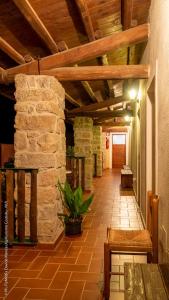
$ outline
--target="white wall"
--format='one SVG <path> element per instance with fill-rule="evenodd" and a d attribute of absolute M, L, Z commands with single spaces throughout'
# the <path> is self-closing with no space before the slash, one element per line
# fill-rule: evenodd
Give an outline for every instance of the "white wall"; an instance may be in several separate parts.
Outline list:
<path fill-rule="evenodd" d="M 148 81 L 148 87 L 150 86 L 154 75 L 156 80 L 155 89 L 155 100 L 157 104 L 156 117 L 157 123 L 156 134 L 157 132 L 156 147 L 156 190 L 160 196 L 159 215 L 159 223 L 160 256 L 160 260 L 169 260 L 169 0 L 152 0 L 150 12 L 150 36 L 142 63 L 150 63 L 150 77 Z M 147 128 L 147 189 L 151 188 L 151 152 L 148 135 L 148 129 L 150 125 L 148 125 Z M 150 101 L 147 97 L 147 125 L 151 120 L 151 110 Z"/>

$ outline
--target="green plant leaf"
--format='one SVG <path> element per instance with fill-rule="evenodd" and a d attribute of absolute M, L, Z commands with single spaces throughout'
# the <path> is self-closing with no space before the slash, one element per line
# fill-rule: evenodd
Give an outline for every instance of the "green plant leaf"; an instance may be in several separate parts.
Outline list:
<path fill-rule="evenodd" d="M 73 192 L 70 186 L 66 181 L 63 188 L 60 182 L 58 180 L 58 187 L 61 194 L 63 196 L 62 201 L 62 202 L 64 206 L 70 213 L 70 214 L 73 213 L 74 209 L 73 201 L 74 195 L 73 197 Z"/>
<path fill-rule="evenodd" d="M 81 214 L 83 214 L 87 212 L 90 205 L 93 199 L 93 196 L 95 195 L 90 195 L 92 196 L 88 196 L 90 197 L 84 201 L 80 207 L 79 212 Z"/>
<path fill-rule="evenodd" d="M 59 213 L 58 216 L 63 219 L 64 217 L 64 221 L 67 219 L 75 219 L 79 218 L 82 214 L 87 212 L 88 208 L 91 203 L 93 199 L 93 195 L 90 196 L 87 200 L 83 201 L 83 193 L 81 187 L 79 187 L 73 192 L 71 187 L 68 182 L 65 182 L 64 186 L 64 188 L 58 180 L 58 188 L 61 194 L 61 195 L 63 206 L 65 209 L 66 210 L 62 213 Z"/>
<path fill-rule="evenodd" d="M 79 187 L 75 190 L 74 194 L 74 198 L 76 210 L 77 214 L 79 214 L 79 209 L 81 205 L 83 202 L 83 193 L 81 187 Z"/>

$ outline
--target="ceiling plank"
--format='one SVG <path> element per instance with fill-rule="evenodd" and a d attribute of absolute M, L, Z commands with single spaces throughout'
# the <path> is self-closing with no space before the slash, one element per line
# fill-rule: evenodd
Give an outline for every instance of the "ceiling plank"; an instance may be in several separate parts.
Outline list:
<path fill-rule="evenodd" d="M 76 3 L 79 9 L 80 13 L 82 17 L 83 23 L 85 27 L 89 40 L 89 41 L 93 41 L 96 40 L 95 33 L 93 28 L 92 21 L 88 8 L 87 4 L 86 4 L 85 0 L 75 0 Z M 109 93 L 111 96 L 113 89 L 113 82 L 110 80 L 108 80 L 107 83 L 109 89 Z M 102 56 L 101 59 L 102 65 L 108 65 L 108 59 L 106 54 L 105 53 L 103 58 Z M 97 33 L 97 37 L 98 39 L 98 35 Z"/>
<path fill-rule="evenodd" d="M 109 117 L 113 118 L 114 117 L 121 117 L 127 114 L 128 116 L 132 116 L 133 114 L 133 112 L 128 110 L 114 111 L 110 111 L 107 110 L 103 111 L 99 111 L 81 112 L 73 114 L 71 112 L 71 116 L 68 112 L 67 117 L 80 116 L 85 116 L 93 118 Z"/>
<path fill-rule="evenodd" d="M 57 45 L 47 29 L 44 25 L 35 11 L 31 5 L 28 0 L 12 0 L 24 16 L 28 22 L 34 30 L 37 33 L 47 46 L 50 49 L 51 53 L 55 53 L 58 52 L 58 48 Z"/>
<path fill-rule="evenodd" d="M 86 91 L 88 95 L 89 95 L 93 102 L 99 102 L 97 97 L 96 96 L 89 83 L 87 82 L 89 81 L 81 81 L 81 83 Z"/>
<path fill-rule="evenodd" d="M 127 79 L 131 78 L 136 79 L 147 79 L 149 76 L 149 65 L 115 65 L 111 66 L 95 66 L 77 67 L 79 68 L 73 67 L 69 67 L 57 68 L 49 70 L 45 70 L 41 72 L 41 74 L 46 75 L 54 76 L 59 80 L 64 81 L 73 80 L 71 81 L 86 80 L 93 80 L 114 79 Z"/>
<path fill-rule="evenodd" d="M 18 52 L 5 40 L 1 37 L 0 38 L 0 49 L 4 52 L 16 62 L 19 64 L 24 64 L 25 62 L 25 60 L 23 56 Z"/>
<path fill-rule="evenodd" d="M 81 104 L 77 101 L 71 96 L 67 93 L 65 93 L 65 97 L 67 100 L 68 101 L 72 104 L 78 107 L 81 107 Z"/>
<path fill-rule="evenodd" d="M 133 4 L 133 0 L 122 0 L 122 22 L 123 30 L 126 30 L 132 27 L 132 18 Z"/>
<path fill-rule="evenodd" d="M 111 100 L 106 100 L 102 102 L 98 103 L 94 103 L 86 106 L 82 106 L 79 108 L 72 109 L 72 110 L 68 112 L 70 113 L 69 114 L 73 113 L 72 114 L 85 111 L 94 111 L 99 109 L 106 108 L 112 105 L 123 102 L 126 100 L 122 97 L 116 97 L 118 98 L 109 99 Z"/>
<path fill-rule="evenodd" d="M 83 23 L 89 39 L 89 41 L 91 41 L 95 40 L 95 33 L 93 27 L 92 22 L 88 9 L 87 5 L 85 1 L 86 0 L 75 0 L 75 1 L 77 5 L 83 21 Z"/>
<path fill-rule="evenodd" d="M 69 64 L 73 64 L 81 61 L 85 61 L 99 56 L 104 54 L 109 51 L 124 47 L 127 47 L 134 44 L 140 43 L 148 39 L 149 31 L 149 24 L 143 24 L 125 31 L 121 32 L 115 33 L 111 35 L 77 47 L 75 47 L 63 52 L 54 54 L 43 58 L 39 61 L 41 70 L 50 69 L 56 67 L 64 66 Z"/>

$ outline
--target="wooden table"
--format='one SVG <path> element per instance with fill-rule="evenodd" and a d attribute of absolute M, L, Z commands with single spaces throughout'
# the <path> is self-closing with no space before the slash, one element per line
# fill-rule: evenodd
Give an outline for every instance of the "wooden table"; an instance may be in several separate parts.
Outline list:
<path fill-rule="evenodd" d="M 169 299 L 169 264 L 149 264 L 129 263 L 124 263 L 124 273 L 125 295 L 125 300 L 165 300 Z"/>

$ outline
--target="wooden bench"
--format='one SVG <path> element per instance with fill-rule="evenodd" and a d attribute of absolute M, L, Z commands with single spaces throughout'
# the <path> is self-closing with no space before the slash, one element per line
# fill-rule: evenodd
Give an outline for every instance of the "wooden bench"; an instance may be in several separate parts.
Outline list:
<path fill-rule="evenodd" d="M 130 170 L 130 167 L 127 165 L 123 165 L 123 169 L 126 170 Z"/>
<path fill-rule="evenodd" d="M 137 299 L 146 300 L 157 300 L 155 299 L 165 300 L 169 299 L 168 289 L 169 281 L 169 276 L 167 275 L 169 270 L 169 264 L 157 265 L 159 264 L 149 264 L 129 263 L 124 263 L 124 276 L 125 300 Z"/>
<path fill-rule="evenodd" d="M 121 169 L 121 188 L 123 189 L 127 188 L 132 189 L 133 187 L 133 174 L 131 170 L 129 169 Z"/>

